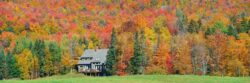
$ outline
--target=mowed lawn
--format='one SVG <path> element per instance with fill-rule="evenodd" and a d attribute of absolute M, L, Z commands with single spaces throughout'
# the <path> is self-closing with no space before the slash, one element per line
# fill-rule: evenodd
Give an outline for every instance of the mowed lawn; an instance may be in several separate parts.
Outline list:
<path fill-rule="evenodd" d="M 250 83 L 250 77 L 227 77 L 209 76 L 205 76 L 187 75 L 145 75 L 127 76 L 119 76 L 101 77 L 92 77 L 84 76 L 80 74 L 69 74 L 67 75 L 55 76 L 43 78 L 32 80 L 22 80 L 16 79 L 0 81 L 0 83 Z"/>

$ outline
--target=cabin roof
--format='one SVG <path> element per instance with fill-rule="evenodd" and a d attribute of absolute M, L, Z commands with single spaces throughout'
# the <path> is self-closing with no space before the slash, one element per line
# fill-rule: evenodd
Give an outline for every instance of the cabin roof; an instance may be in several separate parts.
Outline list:
<path fill-rule="evenodd" d="M 85 50 L 83 55 L 81 56 L 79 62 L 78 60 L 78 64 L 90 64 L 92 62 L 98 62 L 102 63 L 100 64 L 105 63 L 108 50 L 109 49 L 88 49 L 86 50 Z M 80 60 L 83 58 L 87 58 L 88 57 L 92 57 L 92 60 Z"/>

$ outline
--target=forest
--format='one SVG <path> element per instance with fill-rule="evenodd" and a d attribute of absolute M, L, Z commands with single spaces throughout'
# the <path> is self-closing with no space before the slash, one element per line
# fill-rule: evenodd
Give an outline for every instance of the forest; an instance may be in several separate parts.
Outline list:
<path fill-rule="evenodd" d="M 77 62 L 86 49 L 98 49 L 107 48 L 109 49 L 107 57 L 106 66 L 108 74 L 122 76 L 126 75 L 157 74 L 203 75 L 220 76 L 250 76 L 250 0 L 0 0 L 0 80 L 5 79 L 17 78 L 24 79 L 33 79 L 56 75 L 66 74 L 75 71 L 74 68 Z"/>

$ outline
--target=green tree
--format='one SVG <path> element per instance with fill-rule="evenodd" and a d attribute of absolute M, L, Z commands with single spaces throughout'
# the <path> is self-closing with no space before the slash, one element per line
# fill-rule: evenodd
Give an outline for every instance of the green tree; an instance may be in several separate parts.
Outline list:
<path fill-rule="evenodd" d="M 45 68 L 46 76 L 51 76 L 53 72 L 53 64 L 51 56 L 52 54 L 48 51 L 50 50 L 46 49 L 45 62 Z"/>
<path fill-rule="evenodd" d="M 192 20 L 191 20 L 188 26 L 187 32 L 188 31 L 190 33 L 198 33 L 199 29 L 199 25 L 196 21 Z"/>
<path fill-rule="evenodd" d="M 233 36 L 237 39 L 239 39 L 239 38 L 237 30 L 232 26 L 234 25 L 231 25 L 228 27 L 228 31 L 227 35 L 229 35 Z"/>
<path fill-rule="evenodd" d="M 211 35 L 215 34 L 215 28 L 209 28 L 205 31 L 205 36 L 208 37 L 206 36 Z"/>
<path fill-rule="evenodd" d="M 206 38 L 208 35 L 212 35 L 216 34 L 216 31 L 219 31 L 224 33 L 225 34 L 229 33 L 228 32 L 228 28 L 225 28 L 222 22 L 219 21 L 217 22 L 211 27 L 207 28 L 207 31 L 206 29 L 205 34 Z"/>
<path fill-rule="evenodd" d="M 32 50 L 33 50 L 33 55 L 36 55 L 37 56 L 39 61 L 38 60 L 39 66 L 39 75 L 40 77 L 44 77 L 45 75 L 45 45 L 44 41 L 40 40 L 36 40 L 34 46 Z"/>
<path fill-rule="evenodd" d="M 17 65 L 17 63 L 16 59 L 13 54 L 12 52 L 8 52 L 6 60 L 7 60 L 7 67 L 9 71 L 8 70 L 8 74 L 9 76 L 7 77 L 12 78 L 16 78 L 20 76 L 20 71 Z"/>
<path fill-rule="evenodd" d="M 49 52 L 50 52 L 53 65 L 53 74 L 55 74 L 59 73 L 60 65 L 62 54 L 61 48 L 55 43 L 57 42 L 51 42 L 49 45 Z"/>
<path fill-rule="evenodd" d="M 2 48 L 0 50 L 0 79 L 1 81 L 4 77 L 4 71 L 5 73 L 4 69 L 4 67 L 5 59 L 4 61 L 5 57 L 4 52 Z"/>
<path fill-rule="evenodd" d="M 20 54 L 25 48 L 30 49 L 32 49 L 30 47 L 32 46 L 32 42 L 28 39 L 25 37 L 21 37 L 16 40 L 16 44 L 13 50 L 13 54 Z"/>
<path fill-rule="evenodd" d="M 111 41 L 107 57 L 106 64 L 106 70 L 108 75 L 114 75 L 116 71 L 116 65 L 118 61 L 117 60 L 118 56 L 117 58 L 117 46 L 116 48 L 117 42 L 117 38 L 116 33 L 114 28 L 113 28 L 111 36 Z"/>
<path fill-rule="evenodd" d="M 249 30 L 250 32 L 250 18 L 248 22 L 247 29 L 248 33 L 250 33 Z"/>
<path fill-rule="evenodd" d="M 140 74 L 142 71 L 140 67 L 140 63 L 138 63 L 143 61 L 140 59 L 140 54 L 141 56 L 140 52 L 139 41 L 139 37 L 138 32 L 135 33 L 134 44 L 134 55 L 131 59 L 130 63 L 131 73 L 134 74 Z"/>
<path fill-rule="evenodd" d="M 219 30 L 224 33 L 227 33 L 229 31 L 227 29 L 221 21 L 219 21 L 215 23 L 212 27 L 216 29 L 214 30 Z"/>
<path fill-rule="evenodd" d="M 6 27 L 6 31 L 10 32 L 14 32 L 14 30 L 12 26 L 10 25 L 12 24 L 8 24 L 7 29 Z"/>
<path fill-rule="evenodd" d="M 141 49 L 141 56 L 142 62 L 141 62 L 143 69 L 144 70 L 147 65 L 148 65 L 148 60 L 147 62 L 148 59 L 146 51 L 147 46 L 146 43 L 146 39 L 145 32 L 143 29 L 141 32 L 140 41 L 141 47 L 140 45 Z M 144 72 L 145 71 L 143 71 L 143 72 Z"/>
<path fill-rule="evenodd" d="M 248 24 L 247 19 L 243 18 L 242 19 L 240 22 L 239 26 L 237 27 L 237 31 L 240 33 L 244 32 L 248 32 L 249 28 L 248 30 Z"/>
<path fill-rule="evenodd" d="M 7 26 L 7 31 L 12 32 L 13 32 L 13 29 L 10 25 L 8 28 Z"/>
<path fill-rule="evenodd" d="M 135 33 L 134 46 L 134 55 L 131 59 L 130 64 L 131 64 L 130 66 L 132 75 L 133 74 L 142 74 L 144 73 L 144 69 L 145 69 L 147 63 L 146 58 L 146 53 L 145 55 L 146 51 L 145 53 L 146 48 L 145 39 L 144 31 L 143 30 L 140 34 L 140 36 L 138 32 Z"/>
<path fill-rule="evenodd" d="M 176 16 L 178 17 L 177 24 L 178 27 L 180 32 L 186 32 L 187 25 L 188 21 L 187 16 L 186 17 L 180 9 L 179 8 L 176 12 Z"/>

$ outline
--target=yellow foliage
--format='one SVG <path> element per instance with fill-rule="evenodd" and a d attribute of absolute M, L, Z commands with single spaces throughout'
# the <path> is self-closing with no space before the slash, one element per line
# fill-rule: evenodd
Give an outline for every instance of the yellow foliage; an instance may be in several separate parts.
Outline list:
<path fill-rule="evenodd" d="M 58 27 L 58 25 L 55 20 L 55 18 L 50 18 L 52 19 L 46 19 L 45 23 L 46 21 L 45 25 L 42 26 L 42 27 L 44 30 L 45 31 L 48 33 L 52 33 L 52 34 L 57 32 L 61 29 Z"/>
<path fill-rule="evenodd" d="M 228 24 L 229 26 L 230 20 L 230 19 L 226 17 L 223 13 L 216 13 L 216 15 L 215 13 L 209 22 L 208 20 L 207 26 L 212 25 L 219 21 L 223 23 L 223 25 L 227 26 Z"/>
<path fill-rule="evenodd" d="M 42 28 L 39 24 L 32 24 L 31 22 L 30 26 L 30 30 L 33 32 L 30 33 L 30 37 L 31 39 L 44 38 L 48 37 L 48 32 Z"/>
<path fill-rule="evenodd" d="M 31 79 L 31 75 L 30 74 L 33 68 L 32 67 L 34 63 L 32 63 L 33 61 L 33 59 L 31 51 L 27 49 L 25 49 L 21 54 L 17 55 L 17 63 L 20 69 L 21 73 L 20 78 L 23 79 Z"/>
<path fill-rule="evenodd" d="M 83 54 L 83 50 L 85 46 L 83 44 L 82 46 L 78 45 L 75 47 L 76 55 L 78 57 L 79 57 Z"/>
<path fill-rule="evenodd" d="M 51 74 L 53 71 L 53 66 L 51 54 L 50 55 L 49 49 L 46 49 L 45 52 L 46 52 L 45 59 L 45 71 L 47 75 L 51 75 Z"/>
<path fill-rule="evenodd" d="M 30 72 L 31 76 L 31 80 L 32 79 L 39 77 L 38 72 L 39 74 L 39 67 L 38 58 L 35 56 L 33 56 L 32 60 L 30 64 L 31 64 L 31 70 L 30 68 L 31 74 Z"/>
<path fill-rule="evenodd" d="M 15 9 L 16 12 L 20 12 L 20 10 L 18 6 L 16 6 Z"/>
<path fill-rule="evenodd" d="M 247 65 L 249 60 L 248 59 L 248 50 L 245 45 L 243 41 L 237 40 L 238 41 L 234 40 L 230 40 L 230 44 L 227 50 L 225 59 L 224 58 L 225 62 L 225 67 L 227 75 L 232 76 L 243 76 L 248 75 L 248 68 L 247 70 L 248 65 Z"/>
<path fill-rule="evenodd" d="M 92 41 L 90 41 L 89 44 L 89 49 L 94 49 L 94 45 Z"/>
<path fill-rule="evenodd" d="M 250 46 L 250 36 L 246 33 L 241 33 L 239 34 L 240 40 L 245 41 L 246 46 Z"/>
<path fill-rule="evenodd" d="M 162 34 L 161 39 L 165 42 L 167 43 L 165 44 L 169 44 L 170 42 L 171 35 L 168 29 L 169 28 L 164 28 L 160 31 L 162 31 Z"/>
<path fill-rule="evenodd" d="M 70 54 L 68 52 L 64 52 L 62 56 L 62 58 L 61 62 L 63 66 L 63 67 L 70 68 L 72 66 L 72 62 Z"/>
<path fill-rule="evenodd" d="M 152 42 L 155 42 L 156 40 L 156 35 L 153 30 L 154 29 L 151 29 L 147 27 L 148 28 L 143 29 L 145 30 L 145 35 L 147 38 L 148 39 Z"/>
<path fill-rule="evenodd" d="M 173 61 L 174 67 L 174 71 L 178 71 L 181 74 L 188 74 L 192 72 L 191 57 L 191 52 L 190 48 L 188 44 L 188 41 L 185 39 L 188 37 L 184 36 L 178 35 L 177 36 L 173 36 L 172 39 L 173 42 L 171 42 L 171 46 L 172 44 L 171 48 L 174 50 L 172 51 L 174 55 L 173 55 L 174 57 L 172 58 L 176 58 Z"/>

